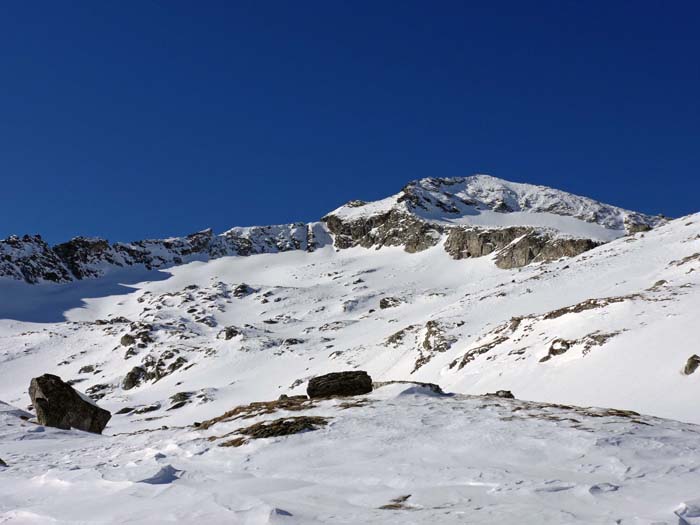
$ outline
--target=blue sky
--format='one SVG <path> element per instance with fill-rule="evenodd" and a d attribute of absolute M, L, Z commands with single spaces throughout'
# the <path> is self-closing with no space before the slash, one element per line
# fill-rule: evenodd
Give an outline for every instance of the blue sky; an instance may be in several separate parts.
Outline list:
<path fill-rule="evenodd" d="M 460 176 L 480 172 L 518 181 L 546 184 L 636 210 L 675 216 L 700 210 L 700 38 L 697 28 L 700 6 L 697 2 L 569 2 L 449 2 L 305 1 L 233 2 L 115 2 L 0 2 L 0 169 L 3 197 L 0 209 L 0 236 L 37 232 L 53 243 L 81 234 L 125 240 L 186 234 L 210 226 L 219 232 L 232 226 L 314 220 L 351 198 L 376 199 L 396 192 L 409 180 L 430 176 Z"/>

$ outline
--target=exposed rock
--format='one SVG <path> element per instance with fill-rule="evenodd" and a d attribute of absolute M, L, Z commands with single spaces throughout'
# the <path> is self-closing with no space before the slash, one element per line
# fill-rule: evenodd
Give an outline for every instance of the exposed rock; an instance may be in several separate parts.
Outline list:
<path fill-rule="evenodd" d="M 515 397 L 510 390 L 498 390 L 497 391 L 493 393 L 489 393 L 485 394 L 487 396 L 503 398 L 508 399 L 515 399 Z"/>
<path fill-rule="evenodd" d="M 692 355 L 687 361 L 684 370 L 684 374 L 689 375 L 693 374 L 700 366 L 700 356 L 696 355 Z"/>
<path fill-rule="evenodd" d="M 452 344 L 456 341 L 456 337 L 447 336 L 441 323 L 435 320 L 429 320 L 426 324 L 424 337 L 419 350 L 419 356 L 416 360 L 414 367 L 411 373 L 413 374 L 420 368 L 429 362 L 433 358 L 436 353 L 441 353 L 445 352 L 451 348 Z"/>
<path fill-rule="evenodd" d="M 485 256 L 490 254 L 507 246 L 516 239 L 528 233 L 532 229 L 521 227 L 508 227 L 510 228 L 492 229 L 468 228 L 453 228 L 449 230 L 445 243 L 445 250 L 455 259 L 460 259 Z"/>
<path fill-rule="evenodd" d="M 104 397 L 106 393 L 112 390 L 112 386 L 108 384 L 97 384 L 87 388 L 85 392 L 90 398 L 94 400 L 98 400 Z"/>
<path fill-rule="evenodd" d="M 379 305 L 380 309 L 386 309 L 398 306 L 403 302 L 400 298 L 392 297 L 385 297 L 380 300 Z"/>
<path fill-rule="evenodd" d="M 488 352 L 510 338 L 506 335 L 502 336 L 499 336 L 490 342 L 476 347 L 468 351 L 460 358 L 455 359 L 448 365 L 451 370 L 455 365 L 460 370 L 469 363 L 475 360 L 480 355 Z"/>
<path fill-rule="evenodd" d="M 125 390 L 129 390 L 137 386 L 147 378 L 147 374 L 145 369 L 140 366 L 135 366 L 127 373 L 122 382 L 122 388 Z"/>
<path fill-rule="evenodd" d="M 576 345 L 582 345 L 582 355 L 584 356 L 588 354 L 594 346 L 599 346 L 604 344 L 610 339 L 621 332 L 614 332 L 606 333 L 600 332 L 594 332 L 575 340 L 568 340 L 560 338 L 554 339 L 550 345 L 547 355 L 538 361 L 545 362 L 554 357 L 563 354 Z"/>
<path fill-rule="evenodd" d="M 256 439 L 285 436 L 319 429 L 328 424 L 328 418 L 317 416 L 294 416 L 292 417 L 282 418 L 270 421 L 264 421 L 239 429 L 237 433 L 242 434 L 250 439 Z M 222 443 L 218 446 L 225 447 L 237 447 L 246 444 L 247 440 L 241 436 Z"/>
<path fill-rule="evenodd" d="M 133 335 L 129 334 L 126 334 L 121 337 L 120 342 L 121 346 L 130 346 L 135 344 L 136 343 L 136 339 Z"/>
<path fill-rule="evenodd" d="M 227 340 L 229 340 L 237 336 L 242 334 L 242 331 L 238 328 L 234 326 L 227 326 L 217 334 L 217 338 Z"/>
<path fill-rule="evenodd" d="M 4 468 L 8 467 L 8 465 L 1 457 L 0 459 L 0 468 Z"/>
<path fill-rule="evenodd" d="M 161 407 L 160 403 L 153 403 L 155 404 L 147 405 L 143 406 L 135 409 L 133 413 L 136 414 L 143 414 L 159 410 Z"/>
<path fill-rule="evenodd" d="M 38 422 L 43 425 L 64 429 L 72 428 L 100 434 L 111 417 L 110 412 L 99 407 L 80 394 L 57 376 L 49 374 L 45 374 L 31 380 L 29 388 L 29 394 L 36 411 Z"/>
<path fill-rule="evenodd" d="M 496 264 L 499 268 L 508 269 L 525 266 L 533 262 L 544 262 L 577 255 L 602 244 L 589 239 L 560 238 L 540 232 L 533 231 L 510 244 L 497 255 Z"/>
<path fill-rule="evenodd" d="M 64 282 L 102 276 L 109 267 L 141 266 L 148 270 L 185 262 L 194 257 L 212 259 L 230 255 L 246 256 L 257 253 L 268 253 L 301 249 L 311 250 L 331 240 L 314 224 L 295 223 L 283 225 L 234 228 L 220 235 L 214 235 L 210 228 L 184 237 L 159 240 L 147 240 L 110 244 L 106 239 L 79 237 L 53 247 L 48 246 L 39 236 L 10 237 L 0 241 L 0 276 L 6 276 L 33 284 L 43 281 Z"/>
<path fill-rule="evenodd" d="M 255 290 L 248 285 L 243 283 L 235 287 L 233 291 L 234 297 L 238 298 L 242 298 L 255 293 Z"/>
<path fill-rule="evenodd" d="M 302 411 L 315 407 L 313 401 L 304 396 L 290 396 L 284 397 L 280 396 L 278 400 L 273 401 L 255 402 L 246 405 L 242 405 L 234 408 L 217 417 L 201 422 L 195 426 L 201 429 L 207 429 L 216 424 L 223 422 L 227 422 L 241 418 L 245 419 L 274 413 L 281 410 L 288 411 Z"/>
<path fill-rule="evenodd" d="M 326 374 L 312 378 L 308 384 L 307 393 L 310 398 L 361 395 L 372 392 L 372 378 L 364 371 L 346 371 Z"/>
<path fill-rule="evenodd" d="M 0 276 L 6 276 L 32 284 L 43 281 L 56 282 L 69 282 L 73 278 L 69 270 L 61 259 L 39 235 L 32 236 L 26 235 L 22 237 L 12 236 L 0 241 Z"/>
<path fill-rule="evenodd" d="M 360 246 L 368 248 L 374 246 L 398 246 L 402 245 L 407 252 L 417 252 L 437 244 L 440 236 L 439 230 L 411 215 L 395 210 L 373 216 L 363 217 L 350 221 L 344 220 L 332 214 L 327 215 L 322 219 L 334 236 L 334 245 L 340 249 Z"/>
<path fill-rule="evenodd" d="M 78 373 L 82 374 L 85 373 L 93 373 L 95 370 L 95 366 L 93 365 L 87 365 L 80 368 Z"/>

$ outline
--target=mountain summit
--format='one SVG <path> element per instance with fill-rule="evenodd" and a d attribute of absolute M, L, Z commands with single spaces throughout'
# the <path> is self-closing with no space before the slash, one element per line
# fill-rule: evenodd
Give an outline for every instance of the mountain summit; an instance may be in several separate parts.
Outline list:
<path fill-rule="evenodd" d="M 418 252 L 442 243 L 451 257 L 458 259 L 484 256 L 496 252 L 495 264 L 502 268 L 511 268 L 577 254 L 623 235 L 647 230 L 662 223 L 664 219 L 626 210 L 550 188 L 506 181 L 485 174 L 461 178 L 427 178 L 409 183 L 396 195 L 374 202 L 352 201 L 328 214 L 319 222 L 268 226 L 236 227 L 218 235 L 206 230 L 182 237 L 111 244 L 105 239 L 80 237 L 51 247 L 38 236 L 10 237 L 0 242 L 0 275 L 29 283 L 70 281 L 98 277 L 118 269 L 133 267 L 153 269 L 235 255 L 242 256 L 298 250 L 312 251 L 331 244 L 340 249 L 356 246 L 370 247 L 401 246 L 408 252 Z"/>

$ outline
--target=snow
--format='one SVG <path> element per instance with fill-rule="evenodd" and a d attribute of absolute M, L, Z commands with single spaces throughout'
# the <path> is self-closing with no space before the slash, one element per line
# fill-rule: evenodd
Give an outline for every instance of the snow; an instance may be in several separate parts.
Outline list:
<path fill-rule="evenodd" d="M 129 435 L 99 436 L 47 428 L 39 434 L 32 434 L 34 423 L 6 420 L 0 428 L 0 455 L 11 465 L 0 474 L 0 521 L 11 523 L 261 523 L 319 524 L 340 523 L 584 523 L 675 523 L 676 514 L 692 519 L 700 485 L 700 427 L 661 419 L 607 415 L 601 412 L 490 398 L 407 394 L 408 386 L 376 389 L 365 406 L 341 409 L 337 400 L 325 401 L 303 413 L 331 418 L 328 427 L 291 436 L 255 440 L 239 448 L 217 446 L 221 439 L 210 440 L 245 425 L 285 415 L 281 413 L 215 425 L 208 429 L 172 428 Z M 403 498 L 403 509 L 381 508 Z"/>
<path fill-rule="evenodd" d="M 32 284 L 0 278 L 0 419 L 0 489 L 0 523 L 421 523 L 697 523 L 700 504 L 699 373 L 682 374 L 687 360 L 694 354 L 700 298 L 700 213 L 660 224 L 651 231 L 624 236 L 573 258 L 511 270 L 498 269 L 490 256 L 453 261 L 441 245 L 409 255 L 399 247 L 334 249 L 322 224 L 310 225 L 320 242 L 317 250 L 278 251 L 302 229 L 275 227 L 231 230 L 236 237 L 262 239 L 250 256 L 227 256 L 148 271 L 141 267 L 113 269 L 101 278 L 57 284 Z M 218 447 L 218 437 L 265 419 L 301 415 L 284 412 L 220 423 L 204 431 L 191 426 L 243 404 L 303 393 L 310 376 L 349 369 L 367 370 L 375 381 L 403 380 L 438 383 L 449 396 L 416 385 L 396 384 L 376 389 L 361 406 L 341 407 L 339 399 L 320 402 L 302 414 L 330 417 L 327 427 L 293 436 L 254 440 L 240 447 Z M 523 205 L 530 189 L 480 178 L 468 181 L 421 180 L 416 193 L 451 190 L 481 203 L 477 214 L 433 216 L 429 220 L 484 220 L 493 228 L 536 216 L 542 227 L 583 234 L 620 235 L 628 213 L 562 197 L 563 208 L 553 213 L 548 195 Z M 46 428 L 27 420 L 29 379 L 44 373 L 58 374 L 82 392 L 105 395 L 96 403 L 114 413 L 103 436 Z M 121 382 L 131 368 L 161 360 L 163 376 L 125 391 Z M 399 204 L 397 198 L 342 210 L 348 213 L 379 213 Z M 122 346 L 120 337 L 145 330 L 150 336 L 141 346 Z M 500 389 L 512 390 L 517 401 L 480 396 Z M 638 415 L 577 407 L 608 407 L 642 413 Z M 399 298 L 396 306 L 381 309 L 381 298 Z M 226 326 L 236 327 L 237 335 L 227 340 L 222 334 Z M 498 200 L 516 211 L 494 212 Z M 186 402 L 178 408 L 171 397 L 178 392 Z M 585 216 L 597 209 L 600 223 Z M 170 371 L 177 358 L 185 362 Z M 135 411 L 116 415 L 127 406 Z"/>
<path fill-rule="evenodd" d="M 360 206 L 345 205 L 328 214 L 350 222 L 395 210 L 412 214 L 436 224 L 497 228 L 513 226 L 527 226 L 555 231 L 565 236 L 608 241 L 625 235 L 628 220 L 651 226 L 663 223 L 661 219 L 644 215 L 544 186 L 511 182 L 487 175 L 476 175 L 468 177 L 447 179 L 421 179 L 410 184 L 399 194 Z"/>

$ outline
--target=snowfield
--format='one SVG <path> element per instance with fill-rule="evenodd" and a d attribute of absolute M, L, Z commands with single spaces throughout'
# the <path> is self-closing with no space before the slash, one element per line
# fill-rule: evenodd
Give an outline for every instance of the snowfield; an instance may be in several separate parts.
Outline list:
<path fill-rule="evenodd" d="M 501 399 L 460 396 L 435 396 L 424 389 L 392 384 L 368 395 L 366 405 L 341 409 L 338 401 L 324 401 L 303 413 L 330 417 L 327 427 L 292 436 L 256 440 L 239 448 L 218 446 L 224 439 L 208 440 L 259 418 L 220 424 L 207 429 L 172 428 L 127 435 L 101 436 L 41 427 L 4 415 L 0 449 L 10 465 L 0 476 L 0 520 L 11 523 L 296 523 L 300 524 L 355 523 L 622 523 L 655 524 L 696 523 L 700 482 L 700 427 L 661 419 Z M 293 415 L 281 413 L 266 418 Z"/>
<path fill-rule="evenodd" d="M 219 256 L 151 270 L 142 266 L 112 267 L 97 277 L 67 282 L 29 284 L 11 276 L 0 277 L 0 401 L 0 476 L 0 523 L 545 523 L 700 524 L 700 369 L 691 371 L 700 317 L 700 213 L 666 222 L 553 190 L 481 176 L 462 179 L 425 179 L 409 186 L 410 201 L 394 197 L 373 203 L 355 203 L 331 212 L 347 220 L 353 214 L 379 214 L 400 205 L 424 220 L 499 228 L 522 222 L 609 242 L 573 257 L 506 270 L 496 267 L 492 255 L 454 260 L 443 247 L 445 240 L 414 254 L 399 246 L 336 248 L 322 222 L 312 225 L 317 248 L 279 251 L 291 230 L 285 227 L 233 228 L 231 235 L 283 239 L 266 252 L 258 246 L 247 256 Z M 31 378 L 45 373 L 57 374 L 114 414 L 102 436 L 44 427 L 32 422 L 27 389 Z M 196 427 L 241 405 L 305 393 L 307 380 L 319 374 L 353 369 L 366 370 L 376 382 L 397 380 L 438 383 L 450 396 L 407 384 L 382 386 L 367 396 L 311 402 L 298 409 L 280 408 Z M 313 430 L 286 436 L 244 440 L 243 429 L 262 421 L 307 416 L 318 423 Z M 630 221 L 655 227 L 650 231 L 627 234 Z M 483 395 L 503 389 L 512 391 L 516 400 Z M 304 224 L 292 231 L 309 232 Z"/>

